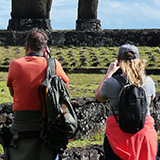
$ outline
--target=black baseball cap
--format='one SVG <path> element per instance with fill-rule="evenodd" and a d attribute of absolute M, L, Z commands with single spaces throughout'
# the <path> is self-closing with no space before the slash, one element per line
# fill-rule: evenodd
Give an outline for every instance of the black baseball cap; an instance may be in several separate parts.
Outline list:
<path fill-rule="evenodd" d="M 127 44 L 122 45 L 119 49 L 118 54 L 118 59 L 121 60 L 127 60 L 136 59 L 140 57 L 140 55 L 137 47 L 133 45 Z"/>

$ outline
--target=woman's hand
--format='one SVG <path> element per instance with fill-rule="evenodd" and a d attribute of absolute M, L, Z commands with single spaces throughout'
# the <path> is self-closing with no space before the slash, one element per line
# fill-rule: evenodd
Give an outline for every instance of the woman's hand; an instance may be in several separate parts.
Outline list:
<path fill-rule="evenodd" d="M 104 78 L 101 82 L 98 88 L 97 89 L 96 93 L 95 96 L 96 94 L 96 99 L 100 101 L 101 102 L 105 102 L 106 100 L 101 98 L 100 93 L 100 89 L 103 84 L 103 83 L 106 79 L 111 77 L 113 74 L 114 73 L 121 67 L 118 66 L 118 62 L 117 59 L 112 63 L 111 63 L 108 69 L 107 73 Z"/>
<path fill-rule="evenodd" d="M 107 73 L 108 77 L 110 77 L 120 68 L 118 64 L 118 60 L 116 59 L 115 61 L 111 63 L 108 69 Z"/>

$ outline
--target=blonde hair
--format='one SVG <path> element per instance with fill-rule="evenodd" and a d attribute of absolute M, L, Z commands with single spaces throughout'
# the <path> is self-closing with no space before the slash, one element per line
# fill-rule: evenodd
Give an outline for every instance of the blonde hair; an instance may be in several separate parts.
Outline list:
<path fill-rule="evenodd" d="M 121 60 L 119 61 L 119 65 L 122 70 L 127 76 L 127 80 L 128 80 L 133 84 L 137 86 L 141 86 L 140 85 L 144 86 L 145 82 L 145 72 L 146 60 L 142 59 L 142 60 L 139 58 L 135 59 L 127 60 Z M 142 85 L 141 83 L 142 81 Z"/>

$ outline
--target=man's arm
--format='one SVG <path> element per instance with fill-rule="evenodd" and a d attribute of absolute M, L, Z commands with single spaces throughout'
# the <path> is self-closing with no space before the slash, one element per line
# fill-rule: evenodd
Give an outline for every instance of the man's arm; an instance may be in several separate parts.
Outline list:
<path fill-rule="evenodd" d="M 66 82 L 65 84 L 68 89 L 69 87 L 69 82 Z"/>
<path fill-rule="evenodd" d="M 69 79 L 65 72 L 64 71 L 59 61 L 55 59 L 56 63 L 56 74 L 63 79 L 64 82 L 67 88 L 69 88 Z"/>
<path fill-rule="evenodd" d="M 151 101 L 153 101 L 156 96 L 155 94 L 152 98 L 151 96 Z"/>
<path fill-rule="evenodd" d="M 13 87 L 9 87 L 10 94 L 13 98 L 14 96 L 14 91 Z"/>

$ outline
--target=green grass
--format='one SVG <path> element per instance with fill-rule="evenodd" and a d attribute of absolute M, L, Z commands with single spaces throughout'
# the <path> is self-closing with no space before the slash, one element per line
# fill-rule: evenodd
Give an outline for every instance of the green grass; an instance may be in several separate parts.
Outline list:
<path fill-rule="evenodd" d="M 54 46 L 50 47 L 51 53 L 55 58 L 60 59 L 60 57 L 64 57 L 64 60 L 61 61 L 63 67 L 71 67 L 72 69 L 75 68 L 85 68 L 83 67 L 90 68 L 107 68 L 110 63 L 114 61 L 117 57 L 117 55 L 119 47 L 74 47 L 70 48 L 64 47 L 65 48 L 53 47 Z M 138 47 L 141 55 L 141 58 L 146 59 L 148 63 L 147 68 L 160 68 L 160 64 L 159 66 L 160 60 L 160 47 Z M 86 62 L 86 65 L 81 65 L 81 58 L 84 57 L 86 58 L 85 64 Z M 93 66 L 93 62 L 94 63 L 98 61 L 100 64 L 97 66 Z M 155 58 L 155 62 L 151 61 L 152 55 L 151 57 L 151 53 Z M 73 61 L 74 62 L 76 62 L 76 66 L 72 66 Z M 72 56 L 70 56 L 70 53 L 72 53 Z M 61 52 L 63 54 L 58 54 Z"/>
<path fill-rule="evenodd" d="M 101 80 L 103 79 L 104 75 L 105 74 L 68 74 L 69 80 L 70 78 L 70 83 L 69 92 L 71 96 L 72 99 L 78 98 L 89 97 L 95 97 L 95 91 L 97 88 Z M 7 80 L 8 73 L 2 72 L 0 72 L 0 104 L 4 102 L 12 102 L 13 100 L 14 99 L 10 96 L 8 88 L 6 85 L 7 84 L 6 80 Z"/>
<path fill-rule="evenodd" d="M 73 74 L 68 74 L 69 80 L 70 78 L 70 83 L 69 92 L 71 96 L 72 99 L 88 97 L 95 97 L 95 92 L 100 83 L 104 77 L 105 74 L 78 74 L 71 73 Z M 10 96 L 8 88 L 6 85 L 7 82 L 6 82 L 8 74 L 7 72 L 0 72 L 0 104 L 4 102 L 13 102 L 13 98 Z M 153 79 L 155 81 L 156 87 L 156 91 L 159 92 L 160 92 L 160 81 L 159 83 L 160 76 L 158 75 L 150 75 Z"/>
<path fill-rule="evenodd" d="M 85 140 L 77 140 L 69 142 L 68 147 L 67 145 L 68 148 L 75 147 L 82 147 L 88 145 L 95 144 L 102 145 L 104 138 L 104 134 L 102 135 L 101 136 L 98 132 L 95 136 L 88 138 L 83 139 Z"/>
<path fill-rule="evenodd" d="M 104 77 L 104 74 L 68 74 L 70 81 L 69 94 L 70 92 L 71 98 L 76 98 L 80 97 L 78 98 L 89 97 L 95 97 L 95 91 L 97 88 L 100 82 Z"/>
<path fill-rule="evenodd" d="M 160 131 L 158 131 L 158 140 L 160 140 Z"/>
<path fill-rule="evenodd" d="M 3 155 L 4 154 L 4 150 L 1 144 L 0 147 L 0 154 Z"/>
<path fill-rule="evenodd" d="M 4 102 L 13 102 L 13 98 L 10 96 L 8 87 L 7 86 L 7 79 L 8 73 L 6 72 L 0 72 L 0 104 Z"/>
<path fill-rule="evenodd" d="M 4 62 L 7 62 L 5 61 L 9 62 L 14 59 L 17 58 L 21 57 L 25 55 L 25 52 L 24 47 L 15 47 L 7 46 L 5 47 L 0 47 L 0 66 L 7 66 L 9 65 L 4 65 Z"/>
<path fill-rule="evenodd" d="M 9 90 L 6 86 L 6 81 L 0 81 L 0 104 L 4 102 L 12 102 L 13 100 L 11 99 L 14 99 L 10 96 L 9 91 Z"/>
<path fill-rule="evenodd" d="M 160 92 L 160 75 L 148 75 L 154 80 L 156 87 L 156 92 Z"/>
<path fill-rule="evenodd" d="M 114 61 L 117 56 L 117 54 L 119 47 L 86 47 L 88 46 L 82 47 L 65 47 L 67 46 L 60 47 L 54 46 L 50 46 L 51 55 L 58 59 L 61 63 L 63 67 L 68 68 L 74 69 L 75 68 L 108 68 L 108 65 L 113 61 Z M 142 58 L 146 59 L 148 62 L 147 68 L 160 68 L 160 47 L 145 47 L 139 46 L 138 48 Z M 11 60 L 21 57 L 25 55 L 25 48 L 23 47 L 17 46 L 15 47 L 8 46 L 4 47 L 0 47 L 0 66 L 7 67 L 10 65 L 4 64 L 6 61 L 10 63 Z M 85 58 L 85 64 L 82 64 L 82 58 Z M 151 55 L 153 55 L 155 59 L 155 61 L 151 61 L 152 57 Z M 100 63 L 96 66 L 94 66 L 95 61 Z"/>

